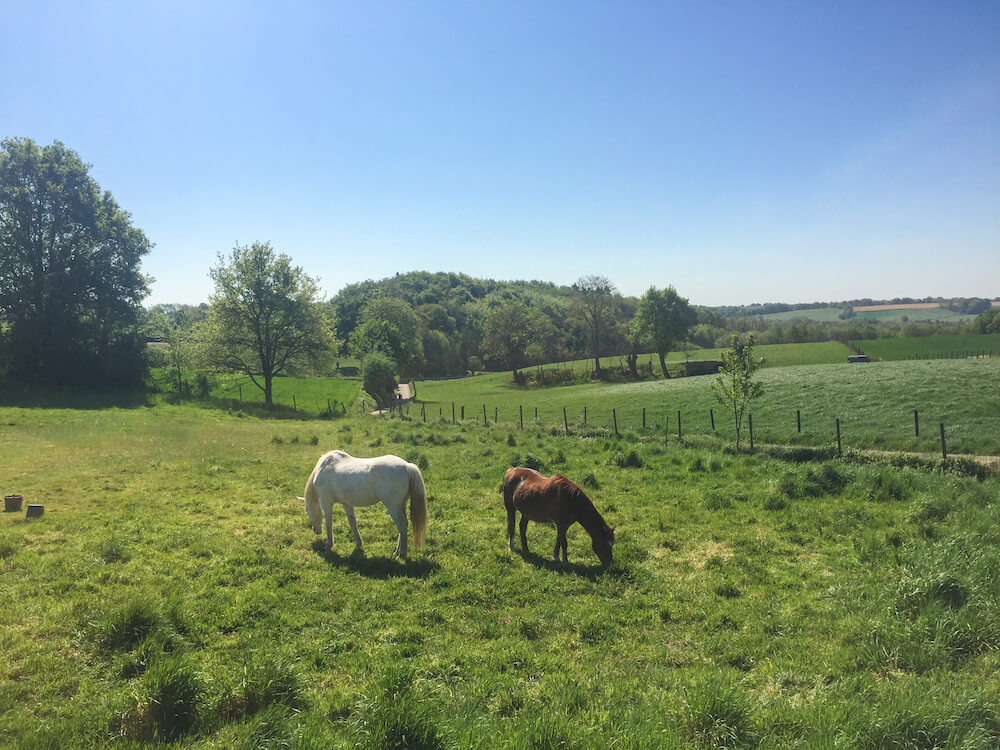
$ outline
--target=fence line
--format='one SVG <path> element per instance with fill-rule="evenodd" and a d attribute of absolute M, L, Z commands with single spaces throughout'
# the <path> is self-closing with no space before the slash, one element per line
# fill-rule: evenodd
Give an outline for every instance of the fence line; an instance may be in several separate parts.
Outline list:
<path fill-rule="evenodd" d="M 610 407 L 608 415 L 610 419 L 604 426 L 620 437 L 623 430 L 635 430 L 647 433 L 663 432 L 668 442 L 671 431 L 671 414 L 665 409 L 661 410 L 662 424 L 655 421 L 656 412 L 646 407 L 635 407 L 635 425 L 622 420 L 617 407 Z M 601 427 L 592 424 L 593 410 L 584 405 L 579 419 L 569 420 L 569 409 L 563 405 L 561 425 L 558 421 L 543 422 L 539 415 L 539 407 L 534 407 L 534 423 L 527 426 L 556 428 L 570 436 L 576 430 L 593 430 Z M 804 433 L 812 438 L 808 444 L 828 444 L 831 439 L 837 448 L 838 456 L 843 454 L 845 442 L 850 442 L 850 431 L 844 432 L 841 417 L 825 417 L 831 420 L 828 427 Z M 477 410 L 473 409 L 468 423 L 465 416 L 465 406 L 452 401 L 451 424 L 476 424 L 489 429 L 488 404 L 481 404 L 482 422 L 477 415 Z M 803 435 L 803 414 L 801 408 L 794 411 L 794 433 L 790 423 L 787 434 L 780 428 L 765 428 L 765 432 L 770 433 L 769 442 L 781 441 Z M 494 406 L 494 419 L 491 426 L 525 430 L 524 405 L 519 405 L 514 421 L 506 421 L 501 425 L 499 418 L 500 406 Z M 763 441 L 759 423 L 755 426 L 753 414 L 748 412 L 745 424 L 751 448 Z M 709 434 L 719 434 L 719 428 L 725 431 L 733 428 L 725 425 L 716 426 L 714 408 L 709 408 L 705 424 Z M 676 409 L 676 436 L 679 443 L 684 443 L 684 413 L 682 409 Z M 885 436 L 876 434 L 869 430 L 857 442 L 863 444 L 878 445 Z M 912 439 L 920 439 L 920 410 L 914 409 L 912 413 Z M 939 422 L 940 448 L 942 457 L 948 457 L 945 422 Z M 891 437 L 902 441 L 908 439 L 905 432 L 906 417 L 900 414 L 899 432 L 890 429 Z M 421 403 L 420 420 L 427 422 L 425 405 Z M 448 422 L 441 407 L 439 411 L 439 421 Z M 703 429 L 695 429 L 696 434 L 706 434 Z M 653 420 L 648 419 L 652 412 Z"/>

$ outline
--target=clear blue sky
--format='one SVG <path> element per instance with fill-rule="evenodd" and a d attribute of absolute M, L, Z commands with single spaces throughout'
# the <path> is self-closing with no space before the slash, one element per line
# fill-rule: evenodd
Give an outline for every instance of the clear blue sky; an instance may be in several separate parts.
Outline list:
<path fill-rule="evenodd" d="M 584 274 L 607 275 L 626 295 L 672 284 L 696 305 L 820 301 L 861 297 L 1000 296 L 1000 2 L 602 2 L 552 1 L 298 2 L 5 0 L 0 47 L 0 135 L 62 141 L 93 165 L 92 174 L 157 245 L 142 266 L 155 280 L 149 302 L 205 302 L 212 290 L 208 268 L 235 245 L 267 240 L 315 277 L 329 296 L 351 282 L 414 270 L 453 271 L 494 279 L 539 279 L 568 285 Z"/>

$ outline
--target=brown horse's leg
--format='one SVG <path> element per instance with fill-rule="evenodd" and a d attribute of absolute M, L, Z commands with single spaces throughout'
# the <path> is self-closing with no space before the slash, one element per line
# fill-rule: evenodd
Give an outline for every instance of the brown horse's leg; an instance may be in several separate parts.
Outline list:
<path fill-rule="evenodd" d="M 515 522 L 516 510 L 511 506 L 507 506 L 507 527 L 508 547 L 511 552 L 514 552 L 515 526 Z"/>
<path fill-rule="evenodd" d="M 553 555 L 553 559 L 558 562 L 560 550 L 562 550 L 562 560 L 564 563 L 568 562 L 567 551 L 567 527 L 557 523 L 557 534 L 555 547 Z"/>
<path fill-rule="evenodd" d="M 526 534 L 526 531 L 528 523 L 528 519 L 522 514 L 519 525 L 521 542 L 522 549 L 524 552 L 528 552 L 528 546 Z"/>

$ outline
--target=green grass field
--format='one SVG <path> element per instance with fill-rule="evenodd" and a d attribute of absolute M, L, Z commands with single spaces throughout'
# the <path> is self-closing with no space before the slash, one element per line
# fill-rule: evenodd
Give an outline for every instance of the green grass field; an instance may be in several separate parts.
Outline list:
<path fill-rule="evenodd" d="M 765 367 L 779 367 L 793 365 L 843 363 L 851 351 L 838 342 L 829 341 L 812 343 L 763 345 L 753 348 L 757 355 L 766 357 Z M 668 369 L 672 375 L 681 372 L 685 361 L 720 360 L 725 349 L 692 349 L 686 352 L 670 352 L 666 358 Z M 566 369 L 583 372 L 593 371 L 593 358 L 544 365 L 542 369 Z M 639 354 L 638 365 L 642 372 L 646 372 L 651 363 L 655 374 L 660 374 L 658 354 Z M 624 356 L 601 357 L 601 368 L 616 369 L 624 369 L 626 365 Z"/>
<path fill-rule="evenodd" d="M 939 424 L 945 423 L 947 450 L 954 453 L 1000 455 L 1000 358 L 973 360 L 817 365 L 763 369 L 758 376 L 766 392 L 751 408 L 756 439 L 762 443 L 835 445 L 837 418 L 841 423 L 842 445 L 851 447 L 929 452 L 940 451 Z M 714 376 L 706 376 L 626 383 L 595 383 L 565 387 L 523 388 L 514 385 L 508 372 L 451 381 L 418 381 L 417 395 L 429 420 L 451 420 L 452 402 L 459 420 L 464 406 L 466 421 L 482 424 L 484 404 L 490 424 L 496 419 L 508 426 L 519 426 L 523 408 L 525 424 L 538 424 L 557 429 L 564 428 L 563 408 L 572 431 L 583 428 L 586 408 L 586 427 L 612 430 L 615 417 L 620 431 L 641 430 L 643 408 L 648 431 L 669 431 L 668 440 L 677 436 L 677 411 L 681 412 L 682 436 L 691 439 L 697 436 L 718 435 L 725 440 L 732 440 L 731 419 L 708 390 Z M 919 437 L 915 435 L 913 411 L 917 409 L 922 426 Z M 410 405 L 410 416 L 419 420 L 421 405 Z M 711 429 L 710 410 L 714 410 L 716 430 Z M 796 412 L 800 412 L 802 430 L 799 434 Z"/>
<path fill-rule="evenodd" d="M 0 408 L 0 487 L 46 506 L 42 519 L 26 520 L 23 513 L 0 514 L 0 746 L 14 749 L 178 746 L 188 748 L 781 748 L 996 747 L 1000 738 L 1000 482 L 834 461 L 800 464 L 663 443 L 656 435 L 564 437 L 536 427 L 524 430 L 357 417 L 321 421 L 260 419 L 243 413 L 165 404 L 114 409 L 95 401 L 89 409 Z M 336 515 L 334 553 L 324 554 L 295 499 L 319 454 L 337 446 L 359 456 L 393 452 L 423 465 L 431 516 L 427 546 L 404 563 L 389 559 L 396 532 L 381 506 L 357 512 L 367 554 L 352 555 L 346 518 Z M 579 526 L 569 530 L 569 565 L 548 562 L 555 531 L 531 524 L 531 554 L 507 552 L 499 484 L 506 467 L 527 461 L 583 481 L 606 519 L 618 527 L 614 563 L 602 570 Z M 865 368 L 866 376 L 899 377 L 890 366 Z M 828 390 L 831 377 L 816 374 L 816 390 Z"/>
<path fill-rule="evenodd" d="M 272 400 L 278 411 L 287 414 L 296 412 L 303 416 L 315 416 L 332 412 L 341 414 L 353 405 L 361 392 L 361 380 L 356 378 L 311 378 L 275 377 L 272 386 Z M 220 406 L 237 406 L 248 409 L 259 408 L 264 405 L 264 392 L 246 376 L 208 376 L 209 387 L 208 400 Z M 157 390 L 168 397 L 176 395 L 177 388 L 161 368 L 152 371 L 152 380 Z M 185 377 L 193 391 L 197 389 L 196 374 L 192 371 Z"/>
<path fill-rule="evenodd" d="M 969 315 L 952 311 L 945 308 L 909 309 L 899 309 L 872 311 L 858 311 L 853 319 L 857 322 L 902 322 L 904 318 L 911 322 L 965 323 L 975 318 L 975 315 Z"/>
<path fill-rule="evenodd" d="M 790 321 L 798 319 L 803 319 L 823 323 L 831 323 L 841 321 L 840 315 L 844 312 L 844 308 L 834 307 L 823 307 L 789 311 L 778 313 L 772 313 L 753 317 L 759 317 L 769 321 Z"/>
<path fill-rule="evenodd" d="M 931 359 L 938 358 L 961 358 L 985 354 L 991 356 L 1000 356 L 1000 334 L 957 334 L 935 336 L 863 340 L 851 342 L 857 350 L 883 360 Z"/>

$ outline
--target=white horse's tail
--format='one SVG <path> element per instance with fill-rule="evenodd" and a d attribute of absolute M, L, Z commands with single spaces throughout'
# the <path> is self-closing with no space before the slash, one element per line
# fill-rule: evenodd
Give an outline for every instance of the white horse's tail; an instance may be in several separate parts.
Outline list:
<path fill-rule="evenodd" d="M 316 528 L 316 520 L 322 513 L 319 501 L 318 493 L 314 486 L 314 481 L 316 470 L 315 468 L 310 475 L 305 486 L 304 493 L 304 497 L 300 498 L 304 503 L 306 511 L 312 525 Z"/>
<path fill-rule="evenodd" d="M 415 464 L 409 464 L 407 468 L 409 477 L 410 514 L 413 530 L 413 543 L 416 548 L 422 547 L 424 543 L 428 521 L 425 487 L 420 470 Z"/>

